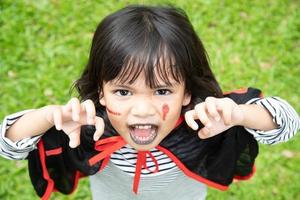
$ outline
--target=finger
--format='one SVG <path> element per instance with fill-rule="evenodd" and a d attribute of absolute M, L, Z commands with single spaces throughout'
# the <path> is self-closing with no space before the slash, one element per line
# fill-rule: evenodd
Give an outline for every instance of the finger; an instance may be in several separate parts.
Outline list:
<path fill-rule="evenodd" d="M 72 106 L 71 105 L 72 99 L 68 101 L 67 104 L 64 105 L 62 109 L 64 113 L 67 113 L 72 111 Z"/>
<path fill-rule="evenodd" d="M 221 99 L 217 101 L 217 107 L 220 112 L 225 125 L 230 125 L 231 123 L 232 108 L 232 104 L 225 100 L 224 102 L 224 99 Z"/>
<path fill-rule="evenodd" d="M 233 118 L 231 118 L 232 112 L 232 106 L 227 106 L 226 108 L 225 106 L 222 112 L 223 117 L 224 121 L 225 126 L 226 125 L 230 125 L 232 121 L 231 119 Z"/>
<path fill-rule="evenodd" d="M 54 124 L 57 130 L 61 130 L 62 128 L 62 114 L 60 108 L 55 108 L 53 112 L 53 118 Z"/>
<path fill-rule="evenodd" d="M 198 125 L 194 119 L 198 117 L 197 116 L 195 110 L 190 110 L 186 112 L 184 116 L 185 118 L 185 120 L 188 126 L 192 128 L 193 130 L 197 130 L 199 128 Z"/>
<path fill-rule="evenodd" d="M 95 117 L 95 124 L 96 130 L 94 134 L 93 138 L 95 141 L 99 140 L 99 139 L 102 135 L 104 131 L 104 123 L 103 119 L 99 117 Z"/>
<path fill-rule="evenodd" d="M 207 107 L 207 111 L 209 114 L 210 115 L 217 121 L 221 120 L 220 119 L 220 116 L 217 110 L 216 103 L 216 98 L 212 97 L 207 97 L 205 100 L 206 105 Z"/>
<path fill-rule="evenodd" d="M 210 136 L 210 132 L 208 128 L 204 127 L 198 131 L 198 135 L 201 139 L 205 139 L 209 137 Z"/>
<path fill-rule="evenodd" d="M 199 103 L 201 104 L 197 104 L 195 107 L 196 114 L 198 118 L 204 126 L 209 127 L 209 129 L 212 125 L 212 123 L 211 123 L 206 111 L 206 104 L 204 103 Z"/>
<path fill-rule="evenodd" d="M 83 102 L 82 105 L 82 111 L 83 109 L 86 113 L 87 121 L 87 123 L 91 125 L 95 124 L 95 119 L 96 113 L 94 104 L 91 100 L 87 100 Z"/>
<path fill-rule="evenodd" d="M 81 107 L 79 100 L 76 98 L 72 98 L 70 101 L 72 112 L 72 119 L 75 121 L 79 121 L 80 117 L 80 113 Z"/>
<path fill-rule="evenodd" d="M 69 142 L 69 146 L 72 148 L 73 148 L 77 147 L 80 143 L 80 129 L 76 130 L 72 132 L 68 135 L 70 140 Z"/>

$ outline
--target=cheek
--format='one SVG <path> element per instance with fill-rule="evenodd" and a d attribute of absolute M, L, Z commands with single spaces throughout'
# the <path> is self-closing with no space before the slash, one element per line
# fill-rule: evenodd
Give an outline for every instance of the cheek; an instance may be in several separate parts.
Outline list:
<path fill-rule="evenodd" d="M 107 111 L 108 112 L 113 115 L 119 116 L 120 114 L 121 116 L 121 113 L 116 111 L 114 111 L 106 107 Z"/>
<path fill-rule="evenodd" d="M 169 111 L 169 107 L 168 104 L 163 104 L 162 109 L 163 116 L 163 120 L 165 120 L 167 115 Z"/>

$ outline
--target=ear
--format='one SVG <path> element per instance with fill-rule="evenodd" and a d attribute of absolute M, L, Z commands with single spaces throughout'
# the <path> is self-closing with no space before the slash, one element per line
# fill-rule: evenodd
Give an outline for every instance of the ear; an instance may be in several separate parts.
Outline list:
<path fill-rule="evenodd" d="M 191 99 L 191 95 L 187 93 L 185 93 L 184 98 L 182 104 L 182 106 L 186 106 L 190 103 Z"/>
<path fill-rule="evenodd" d="M 99 102 L 102 106 L 106 106 L 106 104 L 104 96 L 102 91 L 100 91 L 99 94 Z"/>

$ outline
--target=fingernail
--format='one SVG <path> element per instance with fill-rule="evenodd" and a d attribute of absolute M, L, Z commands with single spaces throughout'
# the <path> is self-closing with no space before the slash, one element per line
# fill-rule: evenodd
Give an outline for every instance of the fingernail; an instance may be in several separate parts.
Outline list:
<path fill-rule="evenodd" d="M 71 140 L 69 143 L 69 145 L 71 148 L 75 148 L 74 144 Z"/>
<path fill-rule="evenodd" d="M 93 139 L 94 137 L 94 141 L 95 141 L 99 140 L 99 136 L 94 135 Z"/>
<path fill-rule="evenodd" d="M 198 126 L 195 122 L 193 125 L 193 129 L 196 130 L 198 129 Z"/>

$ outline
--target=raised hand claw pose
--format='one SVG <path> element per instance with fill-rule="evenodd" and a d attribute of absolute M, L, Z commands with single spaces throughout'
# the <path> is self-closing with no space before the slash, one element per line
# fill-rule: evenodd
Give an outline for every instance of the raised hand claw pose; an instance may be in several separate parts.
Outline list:
<path fill-rule="evenodd" d="M 104 129 L 104 123 L 101 117 L 96 116 L 96 112 L 94 104 L 91 100 L 87 100 L 81 103 L 77 98 L 72 98 L 66 105 L 60 106 L 52 106 L 52 112 L 48 112 L 46 117 L 48 121 L 52 124 L 54 124 L 57 130 L 63 130 L 67 134 L 70 139 L 70 147 L 75 148 L 80 144 L 81 125 L 94 125 L 96 129 L 93 138 L 96 142 L 100 138 L 103 133 Z"/>
<path fill-rule="evenodd" d="M 193 110 L 190 110 L 185 113 L 185 119 L 189 127 L 190 127 L 194 130 L 198 130 L 200 128 L 196 122 L 197 119 L 204 125 L 198 132 L 199 138 L 205 139 L 216 135 L 234 126 L 241 126 L 250 127 L 254 129 L 267 130 L 273 129 L 277 128 L 277 124 L 273 123 L 268 112 L 260 106 L 256 105 L 239 105 L 229 98 L 228 97 L 224 98 L 207 97 L 204 102 L 200 103 L 195 106 Z M 255 116 L 255 120 L 248 116 Z M 266 121 L 259 121 L 264 119 Z"/>

